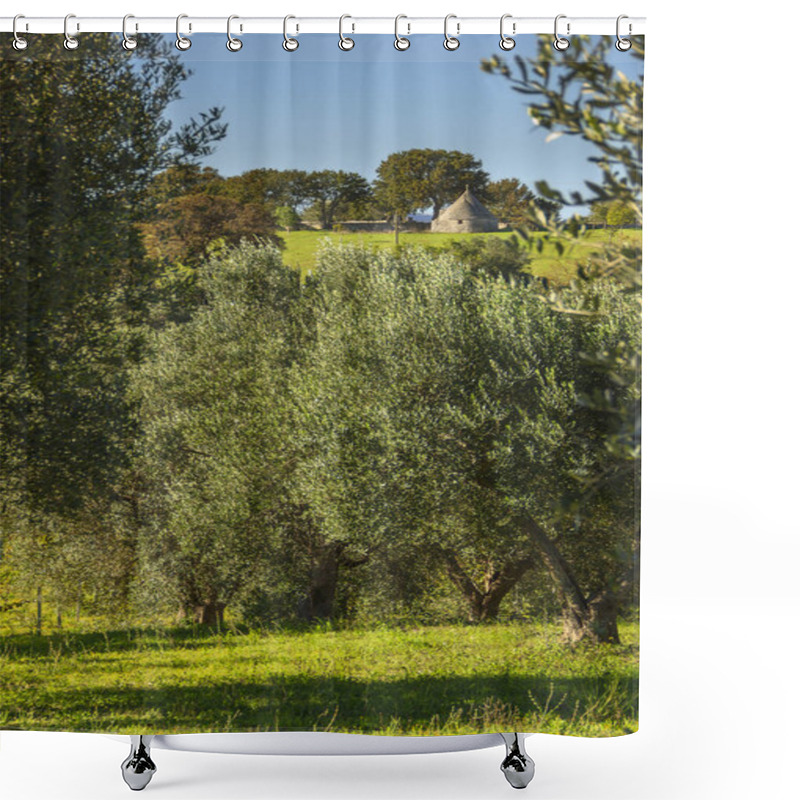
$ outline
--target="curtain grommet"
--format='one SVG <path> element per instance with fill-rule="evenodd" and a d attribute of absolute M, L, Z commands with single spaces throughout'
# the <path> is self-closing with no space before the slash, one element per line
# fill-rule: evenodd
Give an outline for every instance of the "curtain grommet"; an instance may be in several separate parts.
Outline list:
<path fill-rule="evenodd" d="M 460 45 L 460 41 L 457 37 L 460 32 L 460 22 L 457 21 L 456 26 L 456 36 L 451 36 L 448 31 L 448 24 L 450 19 L 457 19 L 457 15 L 453 14 L 449 14 L 445 17 L 444 24 L 444 40 L 443 44 L 444 48 L 451 52 L 457 50 Z"/>
<path fill-rule="evenodd" d="M 349 51 L 353 49 L 355 45 L 353 38 L 345 37 L 343 31 L 343 24 L 345 19 L 352 19 L 351 15 L 345 14 L 340 17 L 339 24 L 339 40 L 338 45 L 341 50 L 345 51 Z"/>
<path fill-rule="evenodd" d="M 69 20 L 76 18 L 76 14 L 66 14 L 64 21 L 64 38 L 63 47 L 69 51 L 73 51 L 77 49 L 79 45 L 79 41 L 76 37 L 71 35 L 68 30 Z M 79 25 L 76 26 L 76 31 L 79 30 Z"/>
<path fill-rule="evenodd" d="M 19 14 L 14 16 L 12 26 L 12 36 L 13 34 L 12 46 L 16 51 L 21 52 L 27 49 L 29 42 L 24 38 L 19 35 L 17 28 L 18 20 L 25 19 L 24 15 Z M 25 25 L 26 31 L 28 27 L 27 22 Z"/>
<path fill-rule="evenodd" d="M 399 23 L 400 19 L 407 19 L 407 15 L 398 15 L 395 19 L 395 38 L 394 45 L 395 49 L 402 52 L 408 50 L 411 43 L 409 38 L 400 36 L 399 31 Z M 407 23 L 408 33 L 410 33 L 410 24 Z"/>
<path fill-rule="evenodd" d="M 558 29 L 559 19 L 567 19 L 567 15 L 560 14 L 555 17 L 554 28 L 554 35 L 553 46 L 557 51 L 562 52 L 568 49 L 570 43 L 568 39 L 559 35 Z M 567 21 L 567 34 L 570 34 L 570 23 Z"/>
<path fill-rule="evenodd" d="M 506 19 L 512 18 L 512 14 L 504 14 L 500 19 L 500 38 L 499 47 L 505 51 L 509 51 L 515 48 L 516 42 L 513 36 L 516 32 L 516 24 L 512 22 L 512 36 L 507 36 L 504 31 L 504 23 Z"/>
<path fill-rule="evenodd" d="M 132 51 L 138 46 L 138 42 L 136 38 L 129 35 L 127 31 L 127 23 L 129 19 L 135 19 L 134 15 L 128 14 L 123 17 L 122 26 L 122 37 L 121 46 L 127 51 Z M 138 23 L 135 28 L 138 32 Z"/>
<path fill-rule="evenodd" d="M 243 46 L 242 40 L 233 36 L 231 32 L 231 24 L 234 19 L 239 19 L 238 15 L 232 15 L 228 17 L 227 26 L 227 37 L 226 48 L 231 52 L 237 52 L 241 50 Z M 241 25 L 240 30 L 241 32 Z"/>
<path fill-rule="evenodd" d="M 622 19 L 629 19 L 628 15 L 621 15 L 617 18 L 616 27 L 616 34 L 617 40 L 615 44 L 616 49 L 621 52 L 627 52 L 632 46 L 631 39 L 622 37 L 620 33 L 621 23 Z M 630 37 L 632 30 L 632 26 L 630 22 L 628 24 L 628 34 Z"/>
<path fill-rule="evenodd" d="M 299 40 L 288 35 L 288 21 L 291 19 L 296 19 L 296 17 L 292 15 L 288 15 L 284 18 L 283 31 L 283 39 L 282 46 L 285 51 L 290 52 L 296 51 L 299 47 Z"/>
<path fill-rule="evenodd" d="M 192 41 L 188 38 L 182 35 L 180 28 L 181 20 L 188 18 L 188 14 L 179 14 L 176 19 L 176 40 L 175 45 L 178 50 L 183 51 L 187 51 L 192 45 Z M 189 27 L 191 33 L 191 24 Z"/>

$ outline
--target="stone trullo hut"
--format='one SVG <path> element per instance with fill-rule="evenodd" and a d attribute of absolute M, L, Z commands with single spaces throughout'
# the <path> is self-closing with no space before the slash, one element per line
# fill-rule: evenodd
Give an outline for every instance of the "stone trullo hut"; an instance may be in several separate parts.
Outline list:
<path fill-rule="evenodd" d="M 458 233 L 463 232 L 492 232 L 498 230 L 498 219 L 487 210 L 467 187 L 463 194 L 453 203 L 441 212 L 431 223 L 431 232 L 437 232 Z"/>

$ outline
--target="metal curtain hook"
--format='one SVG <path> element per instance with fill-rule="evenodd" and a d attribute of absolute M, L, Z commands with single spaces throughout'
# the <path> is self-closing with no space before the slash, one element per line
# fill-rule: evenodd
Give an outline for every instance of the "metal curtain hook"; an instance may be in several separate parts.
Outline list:
<path fill-rule="evenodd" d="M 630 18 L 626 15 L 621 15 L 617 18 L 616 31 L 617 40 L 615 45 L 618 50 L 624 52 L 630 49 L 632 45 L 631 39 L 621 37 L 620 33 L 621 25 L 621 20 Z M 628 26 L 628 34 L 632 34 L 632 25 L 629 21 Z"/>
<path fill-rule="evenodd" d="M 297 19 L 293 15 L 288 15 L 284 18 L 283 31 L 284 40 L 282 45 L 285 50 L 289 52 L 295 51 L 299 46 L 299 40 L 289 36 L 287 31 L 288 25 L 288 21 L 291 19 Z"/>
<path fill-rule="evenodd" d="M 395 19 L 395 38 L 394 47 L 399 51 L 407 50 L 410 46 L 410 39 L 399 36 L 399 23 L 400 19 L 407 19 L 407 15 L 398 15 Z M 407 23 L 408 32 L 410 35 L 410 24 Z"/>
<path fill-rule="evenodd" d="M 128 14 L 123 17 L 122 26 L 122 47 L 127 51 L 131 51 L 135 49 L 138 43 L 136 38 L 128 35 L 127 30 L 127 21 L 130 19 L 135 19 L 134 15 Z M 135 27 L 138 33 L 138 22 Z"/>
<path fill-rule="evenodd" d="M 237 52 L 242 48 L 243 44 L 242 40 L 232 36 L 231 29 L 231 24 L 234 19 L 239 19 L 239 17 L 235 15 L 228 16 L 227 27 L 227 38 L 228 40 L 226 44 L 227 49 L 231 52 Z M 242 28 L 240 24 L 240 32 Z"/>
<path fill-rule="evenodd" d="M 188 14 L 179 14 L 176 19 L 176 40 L 175 44 L 176 48 L 182 51 L 188 50 L 192 44 L 191 40 L 181 34 L 180 25 L 182 19 L 188 18 Z M 191 33 L 191 23 L 188 27 Z"/>
<path fill-rule="evenodd" d="M 443 46 L 449 51 L 456 51 L 460 45 L 460 41 L 457 37 L 460 32 L 460 22 L 456 22 L 456 36 L 450 36 L 448 32 L 448 24 L 450 19 L 457 19 L 457 15 L 453 14 L 449 14 L 445 17 L 444 24 L 444 39 Z"/>
<path fill-rule="evenodd" d="M 339 24 L 339 37 L 340 37 L 338 45 L 344 52 L 353 49 L 355 43 L 353 39 L 344 36 L 343 31 L 343 24 L 345 19 L 352 19 L 351 15 L 345 14 L 340 17 Z"/>
<path fill-rule="evenodd" d="M 79 41 L 69 33 L 68 27 L 70 18 L 71 19 L 77 18 L 75 14 L 66 14 L 64 21 L 64 42 L 63 44 L 64 48 L 71 51 L 76 49 L 79 45 Z M 76 25 L 76 30 L 79 30 L 79 25 Z"/>
<path fill-rule="evenodd" d="M 499 45 L 503 50 L 508 51 L 512 50 L 515 46 L 516 42 L 512 37 L 504 35 L 504 23 L 506 19 L 512 18 L 512 14 L 503 14 L 500 20 L 500 41 Z M 512 22 L 512 35 L 516 34 L 516 24 Z"/>
<path fill-rule="evenodd" d="M 12 26 L 13 39 L 12 44 L 13 48 L 18 51 L 24 51 L 28 46 L 28 41 L 24 38 L 20 37 L 17 30 L 17 24 L 19 19 L 25 19 L 24 15 L 19 14 L 14 16 Z M 25 30 L 28 31 L 28 23 L 25 23 Z"/>
<path fill-rule="evenodd" d="M 560 14 L 555 17 L 554 28 L 554 37 L 553 46 L 558 51 L 563 51 L 567 49 L 570 44 L 568 39 L 559 36 L 558 29 L 558 24 L 560 19 L 565 19 L 568 17 L 564 14 Z M 567 21 L 567 34 L 570 34 L 570 23 Z"/>

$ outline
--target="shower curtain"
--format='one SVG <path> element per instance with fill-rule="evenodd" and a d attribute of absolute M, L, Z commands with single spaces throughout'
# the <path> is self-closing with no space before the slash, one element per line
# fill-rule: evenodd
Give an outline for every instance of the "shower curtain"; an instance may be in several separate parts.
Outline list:
<path fill-rule="evenodd" d="M 194 35 L 189 49 L 175 48 L 175 36 L 141 35 L 125 49 L 115 34 L 79 34 L 69 50 L 56 35 L 33 36 L 24 50 L 0 41 L 1 379 L 0 728 L 150 734 L 226 731 L 314 731 L 422 735 L 526 731 L 614 737 L 637 729 L 642 128 L 643 37 L 571 36 L 565 50 L 549 36 L 518 37 L 512 52 L 494 36 L 461 37 L 360 35 L 248 36 Z"/>

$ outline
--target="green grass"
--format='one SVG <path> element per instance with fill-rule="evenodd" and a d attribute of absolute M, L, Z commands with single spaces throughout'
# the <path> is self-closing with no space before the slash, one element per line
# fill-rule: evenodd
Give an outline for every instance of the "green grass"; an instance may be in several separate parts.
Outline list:
<path fill-rule="evenodd" d="M 560 642 L 558 625 L 517 623 L 362 630 L 259 631 L 216 633 L 198 628 L 182 628 L 7 636 L 0 640 L 0 728 L 130 733 L 292 730 L 414 735 L 457 734 L 515 730 L 594 736 L 614 736 L 637 730 L 638 625 L 621 624 L 623 644 L 569 647 Z"/>
<path fill-rule="evenodd" d="M 304 274 L 313 270 L 317 249 L 322 240 L 329 239 L 338 243 L 350 243 L 362 246 L 384 249 L 394 247 L 394 233 L 362 233 L 303 230 L 279 233 L 286 245 L 284 252 L 284 262 L 302 270 Z M 533 253 L 529 270 L 533 274 L 558 282 L 567 283 L 573 276 L 581 255 L 580 249 L 576 248 L 559 257 L 553 244 L 545 243 L 542 253 Z M 446 250 L 451 242 L 465 238 L 470 239 L 490 237 L 510 238 L 515 235 L 509 231 L 492 234 L 458 234 L 419 232 L 400 234 L 400 246 L 423 246 Z M 587 247 L 598 246 L 610 235 L 606 232 L 598 230 L 588 232 Z M 627 230 L 613 233 L 615 237 L 627 238 L 640 243 L 642 235 L 640 230 Z M 544 234 L 534 234 L 538 238 Z"/>

